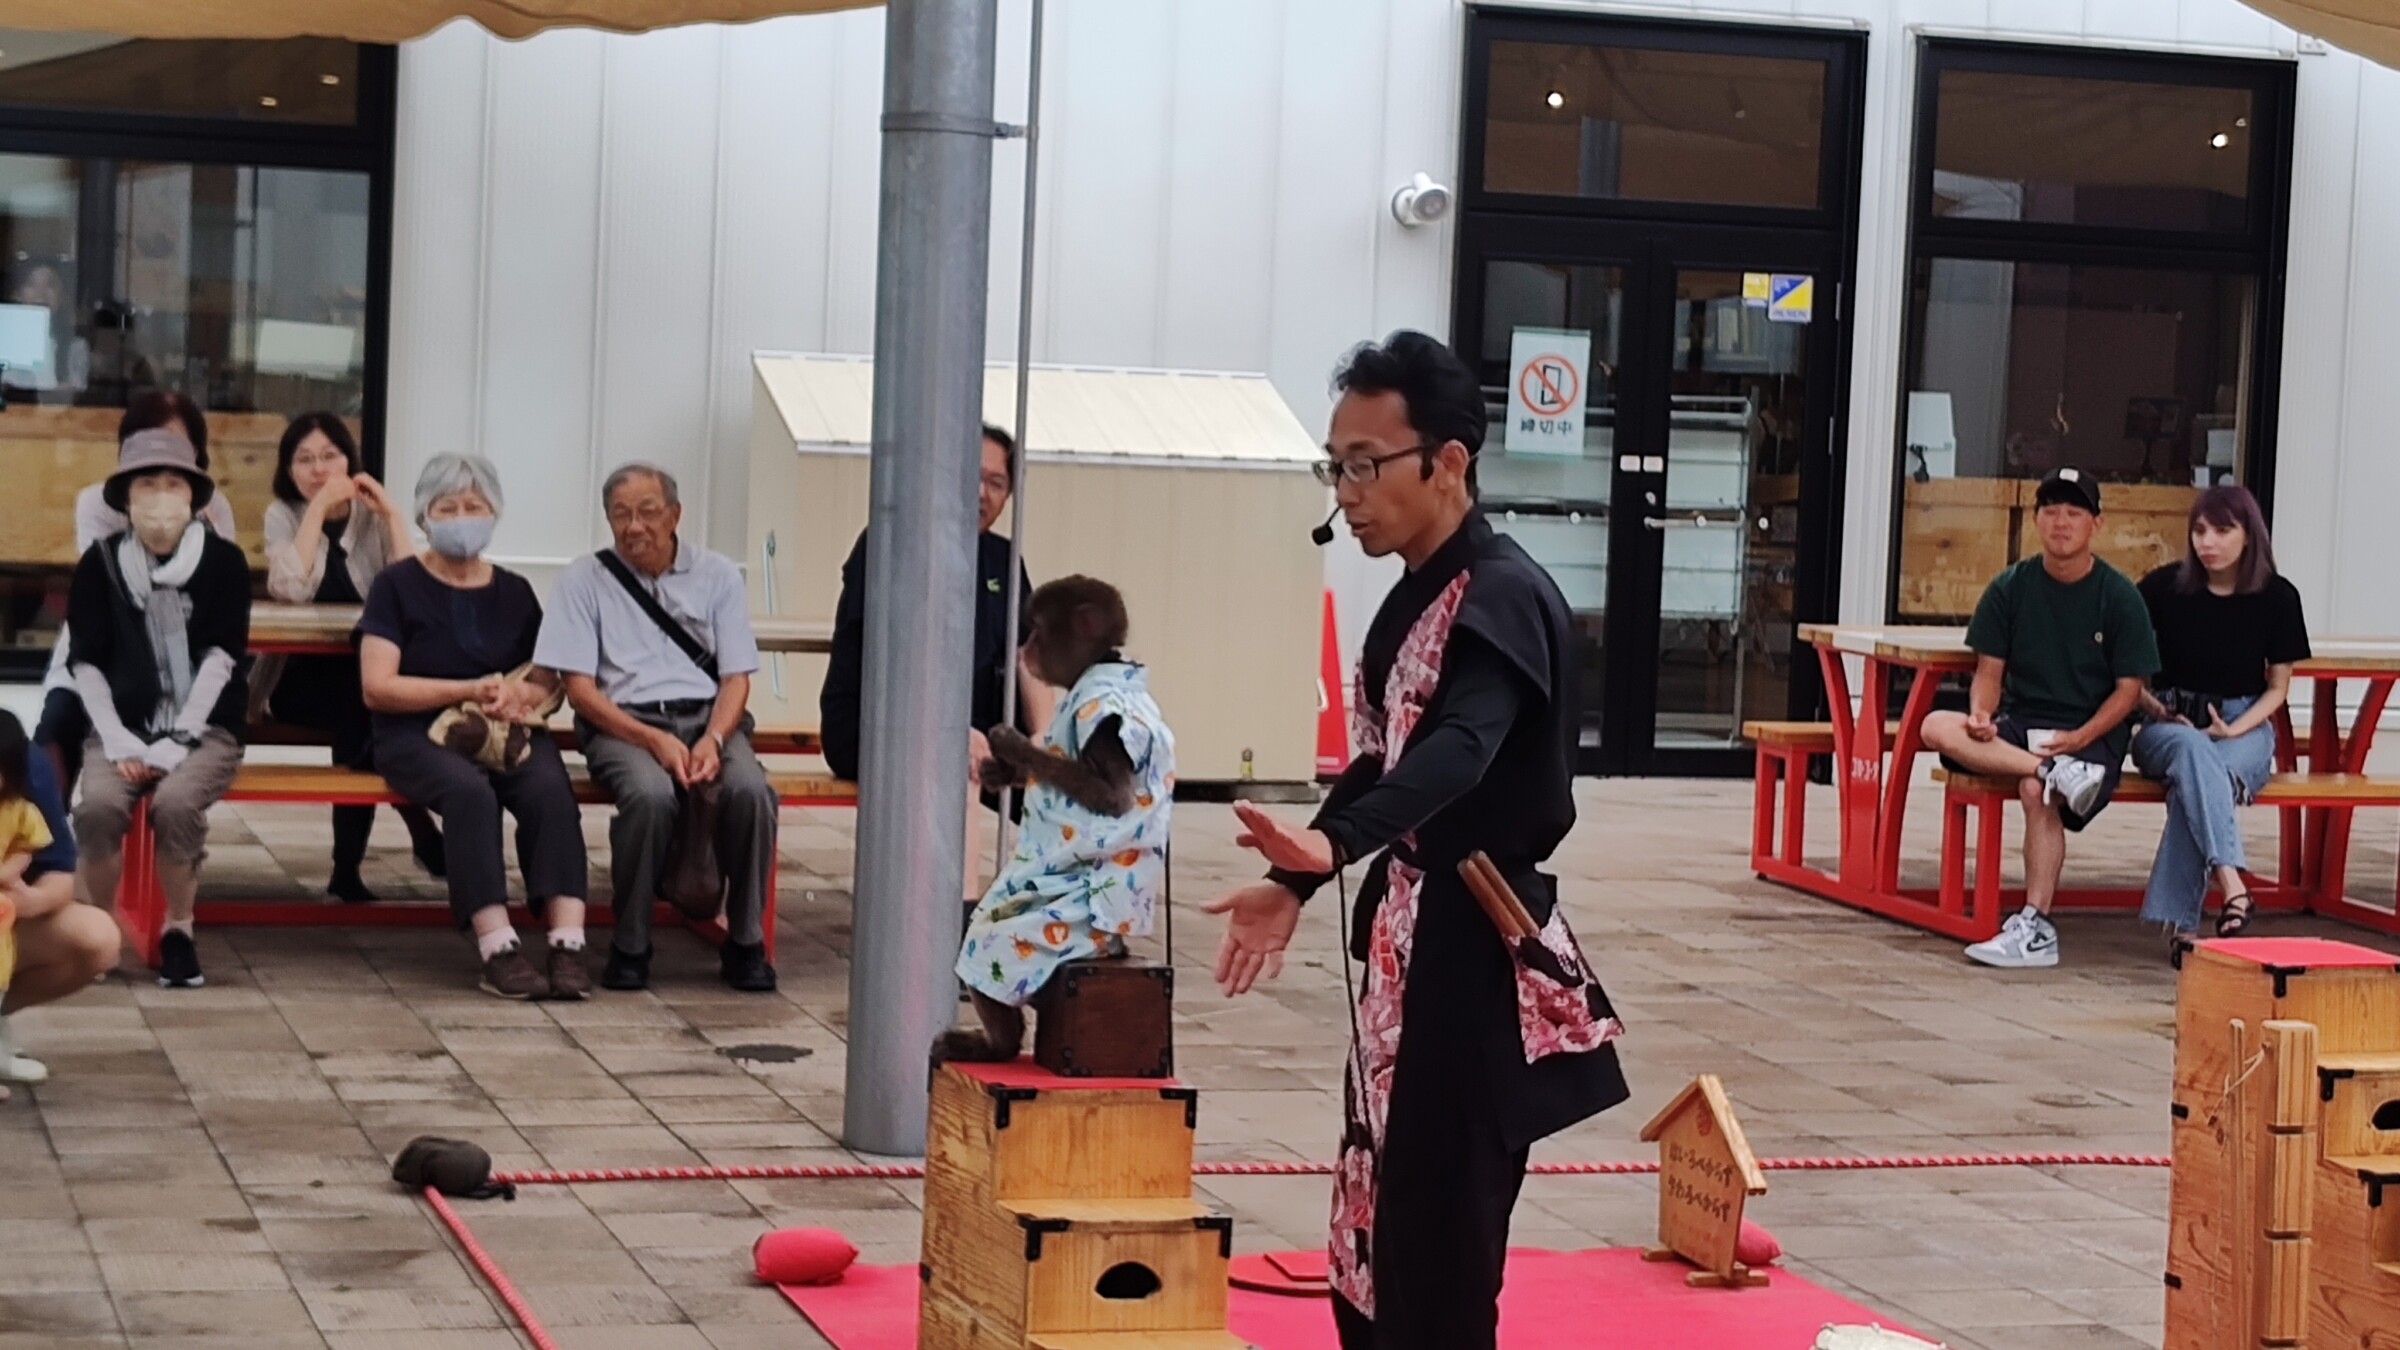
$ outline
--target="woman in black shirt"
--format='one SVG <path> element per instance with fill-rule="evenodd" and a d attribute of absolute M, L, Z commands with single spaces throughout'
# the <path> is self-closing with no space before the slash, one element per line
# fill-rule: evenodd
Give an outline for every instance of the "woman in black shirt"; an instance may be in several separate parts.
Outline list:
<path fill-rule="evenodd" d="M 2217 933 L 2229 937 L 2248 926 L 2253 908 L 2242 873 L 2248 866 L 2235 808 L 2250 801 L 2273 771 L 2275 714 L 2285 706 L 2293 665 L 2310 655 L 2300 595 L 2275 569 L 2268 531 L 2255 498 L 2243 487 L 2206 489 L 2190 509 L 2187 558 L 2150 573 L 2139 583 L 2156 631 L 2162 666 L 2143 702 L 2145 722 L 2131 746 L 2136 768 L 2167 785 L 2168 821 L 2151 874 L 2141 915 L 2186 935 L 2196 930 L 2212 878 L 2225 896 Z"/>

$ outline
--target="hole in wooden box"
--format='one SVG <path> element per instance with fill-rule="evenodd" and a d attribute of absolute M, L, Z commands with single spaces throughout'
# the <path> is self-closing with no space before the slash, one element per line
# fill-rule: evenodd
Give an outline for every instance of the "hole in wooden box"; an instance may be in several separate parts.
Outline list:
<path fill-rule="evenodd" d="M 1094 1290 L 1101 1299 L 1119 1301 L 1136 1301 L 1156 1295 L 1163 1287 L 1161 1280 L 1151 1269 L 1137 1262 L 1124 1262 L 1111 1267 L 1102 1274 Z"/>
<path fill-rule="evenodd" d="M 2379 1131 L 2400 1131 L 2400 1099 L 2383 1103 L 2375 1112 L 2372 1118 L 2372 1126 Z"/>

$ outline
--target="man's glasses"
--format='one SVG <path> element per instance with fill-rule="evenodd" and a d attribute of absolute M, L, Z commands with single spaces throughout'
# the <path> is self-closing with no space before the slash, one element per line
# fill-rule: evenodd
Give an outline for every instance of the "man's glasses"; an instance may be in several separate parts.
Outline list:
<path fill-rule="evenodd" d="M 645 525 L 655 526 L 665 521 L 672 509 L 661 503 L 651 502 L 634 509 L 612 508 L 606 514 L 611 526 L 623 526 L 637 521 Z"/>
<path fill-rule="evenodd" d="M 1430 454 L 1442 448 L 1437 444 L 1422 444 L 1417 446 L 1377 456 L 1362 456 L 1321 460 L 1311 464 L 1312 473 L 1321 485 L 1334 486 L 1344 481 L 1360 486 L 1378 480 L 1383 465 L 1408 457 Z"/>

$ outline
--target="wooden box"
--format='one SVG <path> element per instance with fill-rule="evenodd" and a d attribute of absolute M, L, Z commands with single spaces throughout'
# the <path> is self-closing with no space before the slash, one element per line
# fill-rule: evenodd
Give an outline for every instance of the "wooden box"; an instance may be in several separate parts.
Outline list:
<path fill-rule="evenodd" d="M 2303 1131 L 2299 1103 L 2287 1099 L 2316 1085 L 2313 1067 L 2300 1082 L 2282 1082 L 2268 1060 L 2242 1078 L 2243 1066 L 2267 1044 L 2270 1020 L 2308 1023 L 2316 1027 L 2313 1061 L 2328 1064 L 2400 1044 L 2400 957 L 2325 939 L 2244 939 L 2199 942 L 2184 953 L 2178 993 L 2177 1051 L 2172 1097 L 2173 1161 L 2165 1343 L 2168 1350 L 2219 1350 L 2243 1297 L 2235 1272 L 2246 1267 L 2258 1274 L 2250 1306 L 2260 1328 L 2291 1326 L 2293 1297 L 2274 1284 L 2279 1261 L 2287 1284 L 2307 1248 L 2266 1241 L 2268 1234 L 2316 1231 L 2313 1191 L 2295 1192 L 2294 1151 L 2313 1156 L 2319 1148 L 2314 1121 Z M 2244 1026 L 2244 1049 L 2238 1059 L 2230 1024 Z M 2236 1178 L 2252 1199 L 2237 1206 Z M 2272 1184 L 2278 1174 L 2288 1179 L 2281 1191 Z M 2227 1090 L 2240 1078 L 2238 1098 Z M 2286 1131 L 2293 1143 L 2273 1138 Z"/>
<path fill-rule="evenodd" d="M 1068 962 L 1060 968 L 1035 997 L 1034 1062 L 1053 1073 L 1070 1077 L 1170 1078 L 1173 1072 L 1171 1016 L 1173 984 L 1172 968 L 1131 959 Z"/>
<path fill-rule="evenodd" d="M 951 1064 L 938 1069 L 933 1083 L 925 1195 L 920 1344 L 930 1350 L 1096 1350 L 1115 1345 L 1184 1350 L 1237 1350 L 1241 1343 L 1223 1332 L 1232 1223 L 1193 1200 L 1191 1181 L 1197 1094 L 1169 1079 L 1063 1078 L 1026 1061 L 1005 1065 Z"/>

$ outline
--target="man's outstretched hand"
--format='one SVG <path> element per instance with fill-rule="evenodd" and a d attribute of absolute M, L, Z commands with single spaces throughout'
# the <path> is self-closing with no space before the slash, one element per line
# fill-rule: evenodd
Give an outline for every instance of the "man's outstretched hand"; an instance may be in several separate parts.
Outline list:
<path fill-rule="evenodd" d="M 1215 969 L 1215 978 L 1228 998 L 1248 992 L 1262 975 L 1271 980 L 1281 975 L 1283 955 L 1297 926 L 1301 907 L 1299 899 L 1287 888 L 1275 882 L 1260 882 L 1242 888 L 1204 907 L 1206 913 L 1227 915 L 1228 924 Z"/>
<path fill-rule="evenodd" d="M 1296 828 L 1280 821 L 1252 803 L 1237 800 L 1233 808 L 1242 829 L 1235 840 L 1238 845 L 1256 850 L 1272 867 L 1310 875 L 1324 875 L 1335 871 L 1335 852 L 1331 839 L 1320 831 Z"/>

